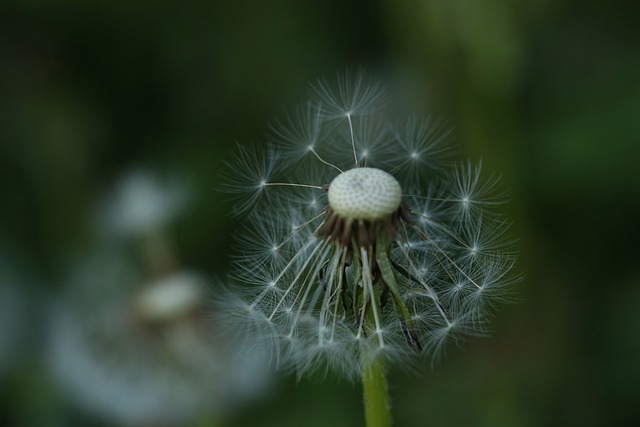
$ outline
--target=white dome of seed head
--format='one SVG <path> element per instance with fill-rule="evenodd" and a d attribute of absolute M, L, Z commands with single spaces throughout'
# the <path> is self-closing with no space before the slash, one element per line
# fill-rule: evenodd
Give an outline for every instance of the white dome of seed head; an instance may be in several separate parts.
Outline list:
<path fill-rule="evenodd" d="M 397 180 L 390 174 L 379 169 L 363 167 L 349 170 L 336 176 L 329 186 L 328 195 L 329 204 L 335 213 L 345 218 L 368 220 L 376 220 L 389 216 L 399 208 L 402 194 L 401 187 Z"/>

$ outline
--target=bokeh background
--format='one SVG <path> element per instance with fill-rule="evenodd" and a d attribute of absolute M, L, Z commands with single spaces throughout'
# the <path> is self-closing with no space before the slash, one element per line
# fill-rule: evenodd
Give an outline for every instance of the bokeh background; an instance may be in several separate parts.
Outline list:
<path fill-rule="evenodd" d="M 483 160 L 485 170 L 500 173 L 511 202 L 503 210 L 512 218 L 523 279 L 517 287 L 517 301 L 498 310 L 492 336 L 449 347 L 446 356 L 432 368 L 427 360 L 416 372 L 394 369 L 389 377 L 397 426 L 622 426 L 640 423 L 640 146 L 640 5 L 637 1 L 519 0 L 346 1 L 330 0 L 214 1 L 70 0 L 2 0 L 0 8 L 0 426 L 115 426 L 121 424 L 78 403 L 51 373 L 48 346 L 51 339 L 51 302 L 70 292 L 69 278 L 98 243 L 113 238 L 95 230 L 102 200 L 128 171 L 142 169 L 162 177 L 177 176 L 188 189 L 188 204 L 164 226 L 179 263 L 210 279 L 207 292 L 213 293 L 228 270 L 231 234 L 238 224 L 228 213 L 231 205 L 218 191 L 221 171 L 234 143 L 252 144 L 267 132 L 267 123 L 307 95 L 308 84 L 350 68 L 362 68 L 401 95 L 404 105 L 448 120 L 465 157 Z M 301 380 L 279 375 L 262 392 L 221 415 L 201 413 L 184 425 L 265 426 L 363 426 L 359 385 L 332 377 Z"/>

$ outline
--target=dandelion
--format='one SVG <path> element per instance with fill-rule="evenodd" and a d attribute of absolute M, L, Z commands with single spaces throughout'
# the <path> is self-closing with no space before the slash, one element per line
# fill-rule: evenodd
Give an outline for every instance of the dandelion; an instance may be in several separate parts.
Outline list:
<path fill-rule="evenodd" d="M 107 243 L 99 239 L 90 248 L 90 256 L 82 257 L 72 270 L 63 290 L 50 304 L 47 328 L 46 359 L 54 381 L 78 408 L 116 424 L 128 426 L 155 425 L 167 426 L 208 423 L 230 415 L 242 402 L 258 397 L 269 386 L 270 374 L 264 370 L 264 353 L 255 352 L 245 357 L 238 357 L 238 352 L 228 341 L 212 339 L 210 331 L 222 328 L 215 315 L 206 309 L 208 280 L 198 273 L 182 266 L 172 241 L 168 239 L 169 223 L 184 207 L 187 188 L 161 180 L 149 172 L 138 171 L 126 176 L 115 195 L 101 206 L 98 237 L 108 236 Z"/>
<path fill-rule="evenodd" d="M 149 233 L 161 228 L 173 220 L 183 210 L 188 200 L 188 190 L 184 183 L 174 177 L 162 179 L 146 170 L 137 168 L 122 176 L 118 185 L 110 195 L 103 201 L 99 218 L 99 225 L 105 231 L 118 236 L 127 237 Z"/>
<path fill-rule="evenodd" d="M 130 426 L 153 425 L 186 425 L 227 416 L 246 400 L 256 398 L 268 386 L 269 374 L 263 370 L 264 358 L 258 353 L 242 358 L 237 357 L 233 349 L 220 340 L 211 340 L 209 329 L 217 327 L 205 309 L 206 296 L 202 277 L 188 270 L 180 270 L 161 278 L 149 280 L 145 273 L 119 252 L 108 251 L 85 260 L 69 279 L 69 290 L 51 303 L 47 329 L 47 363 L 56 385 L 79 408 L 90 414 L 119 425 Z"/>
<path fill-rule="evenodd" d="M 140 167 L 136 167 L 120 177 L 117 184 L 106 197 L 101 197 L 96 216 L 97 233 L 102 237 L 115 242 L 135 242 L 154 274 L 164 274 L 175 267 L 176 259 L 168 227 L 188 206 L 190 199 L 190 190 L 185 181 L 174 175 L 162 176 Z"/>
<path fill-rule="evenodd" d="M 437 356 L 448 341 L 456 341 L 465 335 L 484 334 L 492 306 L 507 297 L 514 259 L 504 238 L 508 224 L 494 209 L 502 200 L 496 193 L 496 177 L 481 178 L 481 164 L 451 162 L 447 129 L 436 122 L 412 117 L 402 125 L 389 120 L 383 89 L 360 74 L 339 78 L 335 91 L 324 80 L 313 86 L 312 99 L 273 126 L 270 142 L 262 151 L 239 147 L 225 189 L 238 197 L 237 213 L 245 216 L 247 227 L 239 236 L 234 279 L 244 285 L 223 300 L 237 329 L 244 328 L 253 343 L 269 345 L 278 366 L 292 366 L 301 374 L 314 371 L 336 370 L 350 377 L 363 377 L 367 420 L 370 425 L 387 425 L 389 421 L 384 364 L 409 362 L 416 356 Z"/>

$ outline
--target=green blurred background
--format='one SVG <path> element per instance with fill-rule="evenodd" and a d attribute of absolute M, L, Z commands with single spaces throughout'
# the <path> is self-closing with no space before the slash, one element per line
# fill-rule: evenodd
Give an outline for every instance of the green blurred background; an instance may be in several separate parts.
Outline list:
<path fill-rule="evenodd" d="M 485 170 L 500 173 L 511 201 L 505 209 L 512 219 L 523 280 L 517 287 L 517 301 L 498 310 L 492 336 L 453 346 L 433 369 L 426 360 L 417 373 L 394 369 L 389 377 L 397 426 L 619 426 L 640 424 L 640 263 L 640 158 L 640 3 L 636 1 L 519 0 L 349 1 L 328 0 L 218 1 L 67 1 L 5 0 L 0 4 L 0 227 L 3 267 L 14 271 L 5 284 L 22 289 L 26 328 L 7 323 L 3 328 L 22 329 L 9 366 L 0 372 L 0 426 L 113 425 L 76 406 L 53 382 L 42 359 L 46 302 L 62 291 L 73 260 L 89 250 L 92 240 L 92 214 L 97 199 L 125 170 L 141 166 L 160 173 L 177 172 L 189 183 L 193 201 L 170 229 L 182 263 L 214 279 L 227 273 L 232 230 L 239 224 L 228 214 L 230 204 L 217 190 L 221 168 L 235 142 L 249 144 L 259 139 L 283 109 L 305 98 L 309 82 L 360 66 L 404 96 L 405 105 L 448 119 L 466 156 L 484 161 Z M 359 385 L 335 378 L 303 380 L 283 376 L 268 394 L 224 418 L 222 426 L 363 426 Z"/>

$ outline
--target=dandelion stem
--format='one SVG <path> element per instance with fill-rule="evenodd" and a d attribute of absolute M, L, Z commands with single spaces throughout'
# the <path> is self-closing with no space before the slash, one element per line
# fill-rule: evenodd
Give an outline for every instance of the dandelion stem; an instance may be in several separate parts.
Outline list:
<path fill-rule="evenodd" d="M 383 358 L 379 356 L 371 357 L 371 355 L 365 355 L 363 370 L 363 391 L 366 427 L 391 427 L 391 418 L 386 375 Z"/>
<path fill-rule="evenodd" d="M 391 427 L 391 418 L 386 375 L 383 355 L 370 349 L 362 354 L 363 368 L 363 392 L 366 427 Z M 367 310 L 364 304 L 362 309 L 366 314 L 366 328 L 369 333 L 375 332 L 376 336 L 371 337 L 380 350 L 384 347 L 376 305 L 380 298 L 378 286 L 373 287 L 370 280 L 369 261 L 366 250 L 361 247 L 361 253 L 363 265 L 363 282 L 369 282 L 369 290 L 365 284 L 364 297 L 366 302 L 367 291 L 371 292 L 370 300 L 371 310 Z"/>

